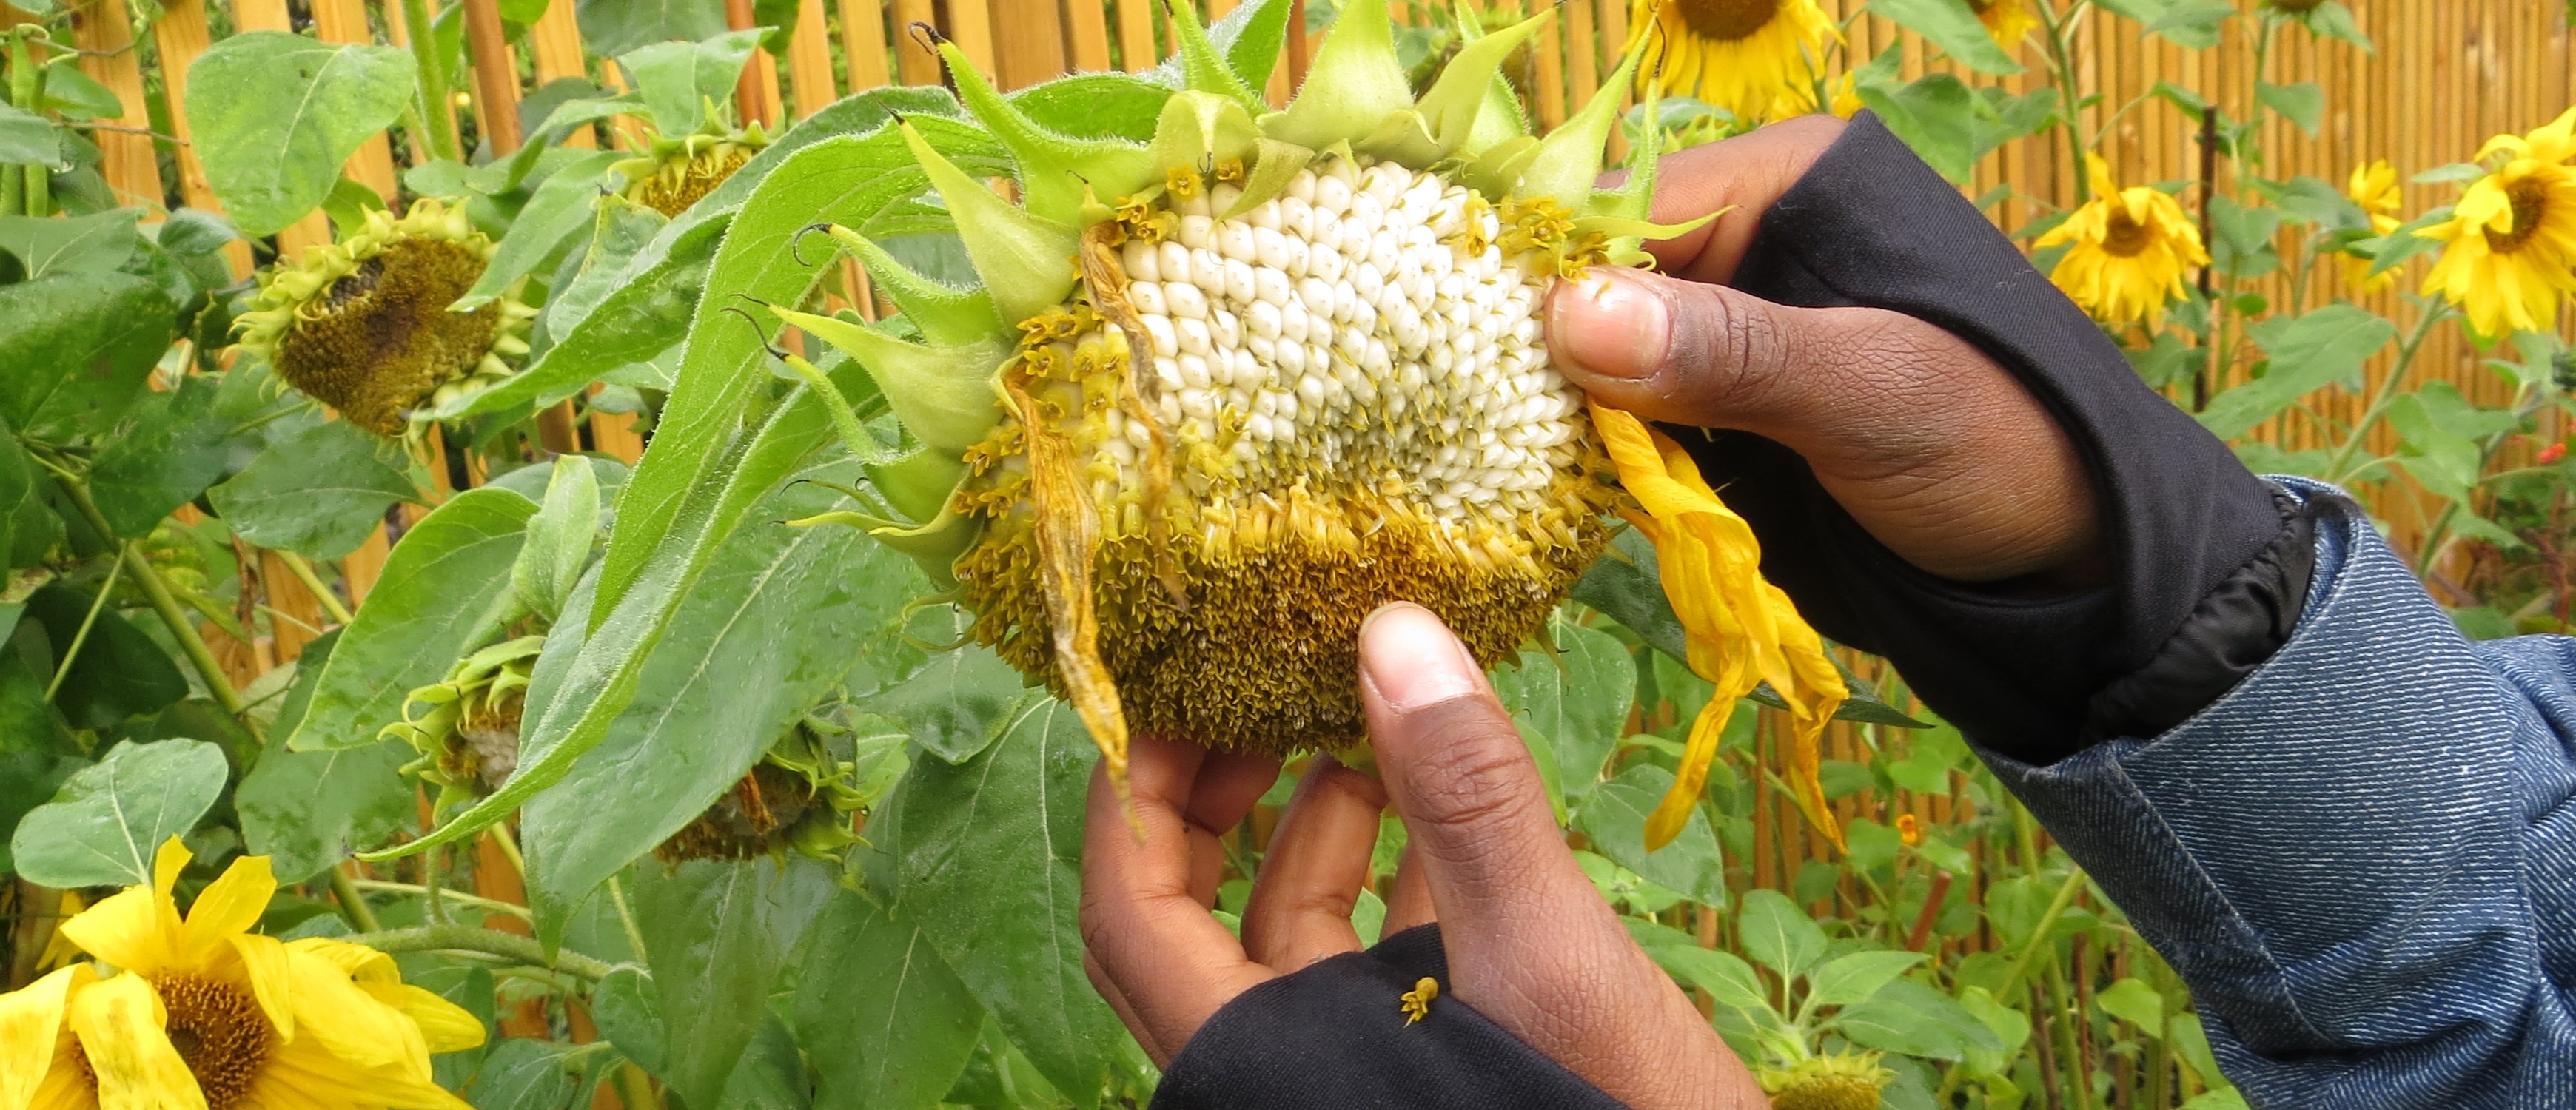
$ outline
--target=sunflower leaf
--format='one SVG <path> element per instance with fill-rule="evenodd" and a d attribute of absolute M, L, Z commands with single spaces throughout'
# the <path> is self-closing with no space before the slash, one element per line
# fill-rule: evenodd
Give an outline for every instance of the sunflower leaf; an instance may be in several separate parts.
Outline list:
<path fill-rule="evenodd" d="M 1964 0 L 1869 0 L 1867 11 L 1911 29 L 1961 63 L 1983 74 L 2008 75 L 2021 73 L 2025 70 L 1999 45 Z"/>
<path fill-rule="evenodd" d="M 153 856 L 165 839 L 188 832 L 212 805 L 230 774 L 219 746 L 188 738 L 140 744 L 120 742 L 97 763 L 74 774 L 49 802 L 28 812 L 12 837 L 11 852 L 19 876 L 29 882 L 57 888 L 148 885 L 153 879 Z"/>

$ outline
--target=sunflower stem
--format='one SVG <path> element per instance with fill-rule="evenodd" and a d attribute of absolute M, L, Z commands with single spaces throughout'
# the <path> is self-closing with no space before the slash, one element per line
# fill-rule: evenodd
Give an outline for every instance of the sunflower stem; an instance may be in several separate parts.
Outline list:
<path fill-rule="evenodd" d="M 341 913 L 351 926 L 363 933 L 380 932 L 381 925 L 351 876 L 338 865 L 330 869 L 330 886 Z"/>
<path fill-rule="evenodd" d="M 119 545 L 115 562 L 64 654 L 41 699 L 49 703 L 53 700 L 78 657 L 96 621 L 113 589 L 115 578 L 120 574 L 130 549 L 130 545 Z"/>
<path fill-rule="evenodd" d="M 2069 38 L 2081 12 L 2082 4 L 2071 5 L 2062 16 L 2053 5 L 2043 0 L 2036 5 L 2045 28 L 2052 72 L 2060 89 L 2066 115 L 2063 124 L 2072 159 L 2072 173 L 2076 188 L 2076 207 L 2092 200 L 2085 158 L 2090 145 L 2085 137 L 2079 120 L 2081 92 L 2070 58 L 2071 51 Z"/>
<path fill-rule="evenodd" d="M 636 959 L 641 960 L 646 958 L 645 940 L 624 893 L 621 879 L 613 874 L 607 879 L 606 886 L 611 902 Z"/>
<path fill-rule="evenodd" d="M 180 645 L 212 697 L 225 712 L 240 720 L 254 737 L 264 737 L 264 730 L 244 717 L 245 704 L 215 656 L 148 558 L 128 558 L 123 565 L 128 577 L 143 591 L 155 612 Z M 83 519 L 103 537 L 116 535 L 92 500 L 84 484 L 65 471 L 47 464 L 56 474 L 57 481 Z"/>
<path fill-rule="evenodd" d="M 2369 433 L 2393 403 L 2408 372 L 2431 328 L 2448 314 L 2439 307 L 2424 307 L 2414 327 L 2401 346 L 2397 360 L 2379 385 L 2366 409 L 2328 461 L 2322 472 L 2330 483 L 2342 486 L 2353 477 L 2345 471 L 2354 453 L 2361 448 Z"/>
<path fill-rule="evenodd" d="M 2048 934 L 2070 907 L 2086 881 L 2085 871 L 2078 867 L 2073 869 L 2035 926 L 2032 935 L 2024 944 L 2022 950 L 1995 991 L 1999 995 L 2016 987 L 2030 968 L 2040 950 L 2048 945 Z"/>
<path fill-rule="evenodd" d="M 335 622 L 346 627 L 354 621 L 352 613 L 340 600 L 336 594 L 322 582 L 309 562 L 300 555 L 288 550 L 272 549 L 293 575 L 308 591 Z"/>
<path fill-rule="evenodd" d="M 425 144 L 434 158 L 461 162 L 460 143 L 452 114 L 448 110 L 448 92 L 445 69 L 437 48 L 429 0 L 402 0 L 402 12 L 410 47 L 416 59 L 422 116 L 426 126 Z"/>
<path fill-rule="evenodd" d="M 613 970 L 613 964 L 560 947 L 551 956 L 532 938 L 482 928 L 457 925 L 432 925 L 386 930 L 373 930 L 341 939 L 391 954 L 419 952 L 459 952 L 486 955 L 533 968 L 557 970 L 587 981 L 596 981 Z"/>
<path fill-rule="evenodd" d="M 442 901 L 511 915 L 525 920 L 532 918 L 532 910 L 506 901 L 481 897 L 433 886 L 378 880 L 351 880 L 355 890 L 430 896 Z"/>

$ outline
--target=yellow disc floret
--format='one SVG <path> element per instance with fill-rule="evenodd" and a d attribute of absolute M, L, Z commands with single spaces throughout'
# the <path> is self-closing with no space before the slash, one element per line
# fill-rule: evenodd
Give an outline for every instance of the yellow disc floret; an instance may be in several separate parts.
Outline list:
<path fill-rule="evenodd" d="M 536 312 L 507 295 L 468 312 L 449 312 L 449 305 L 473 288 L 493 254 L 494 244 L 471 227 L 462 210 L 424 199 L 399 218 L 386 211 L 371 212 L 360 227 L 335 244 L 309 247 L 298 264 L 263 271 L 257 308 L 237 322 L 241 346 L 265 357 L 288 384 L 336 409 L 353 424 L 384 436 L 401 435 L 417 412 L 505 379 L 529 349 L 523 335 Z"/>
<path fill-rule="evenodd" d="M 630 178 L 625 198 L 668 217 L 675 217 L 722 184 L 769 143 L 766 133 L 756 124 L 747 130 L 703 131 L 676 138 L 654 137 L 646 156 L 621 162 L 616 166 Z"/>

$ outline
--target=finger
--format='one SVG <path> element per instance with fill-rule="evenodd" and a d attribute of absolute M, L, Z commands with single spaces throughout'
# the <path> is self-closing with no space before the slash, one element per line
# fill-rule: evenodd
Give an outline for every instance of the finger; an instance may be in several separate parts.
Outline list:
<path fill-rule="evenodd" d="M 1436 921 L 1427 884 L 1414 851 L 1408 846 L 1400 855 L 1397 869 L 1386 898 L 1387 912 L 1382 928 L 1381 936 L 1390 936 L 1407 929 Z"/>
<path fill-rule="evenodd" d="M 1087 978 L 1158 1067 L 1165 1067 L 1175 1053 L 1166 1049 L 1152 1037 L 1152 1031 L 1144 1024 L 1116 981 L 1109 977 L 1092 954 L 1086 950 L 1083 961 Z"/>
<path fill-rule="evenodd" d="M 1131 742 L 1128 787 L 1141 837 L 1132 828 L 1103 769 L 1096 769 L 1088 795 L 1080 920 L 1086 950 L 1132 1009 L 1139 1040 L 1179 1046 L 1224 1003 L 1271 974 L 1248 960 L 1234 936 L 1208 913 L 1191 890 L 1191 839 L 1184 813 L 1207 753 L 1191 745 L 1139 738 Z"/>
<path fill-rule="evenodd" d="M 1646 244 L 1663 272 L 1697 281 L 1719 283 L 1730 281 L 1758 231 L 1762 214 L 1806 172 L 1849 124 L 1833 116 L 1811 115 L 1774 124 L 1724 141 L 1690 148 L 1664 158 L 1659 166 L 1651 218 L 1662 223 L 1681 223 L 1731 207 L 1736 209 L 1674 239 Z"/>
<path fill-rule="evenodd" d="M 1281 762 L 1274 756 L 1212 752 L 1203 757 L 1183 813 L 1191 843 L 1190 890 L 1202 907 L 1214 907 L 1226 860 L 1220 840 L 1227 831 L 1237 827 L 1277 779 Z"/>
<path fill-rule="evenodd" d="M 1242 920 L 1244 947 L 1252 960 L 1285 974 L 1314 962 L 1362 947 L 1350 920 L 1360 890 L 1368 878 L 1372 854 L 1386 797 L 1382 784 L 1329 758 L 1319 758 L 1300 784 L 1270 842 Z"/>
<path fill-rule="evenodd" d="M 1935 574 L 1969 580 L 1997 580 L 2064 563 L 2096 542 L 2098 523 L 2087 472 L 2071 439 L 2038 399 L 1977 348 L 1929 322 L 1871 308 L 1808 309 L 1777 305 L 1738 290 L 1601 266 L 1579 282 L 1560 283 L 1550 302 L 1549 345 L 1559 369 L 1597 400 L 1649 419 L 1701 427 L 1746 429 L 1804 455 L 1829 493 L 1888 547 Z"/>

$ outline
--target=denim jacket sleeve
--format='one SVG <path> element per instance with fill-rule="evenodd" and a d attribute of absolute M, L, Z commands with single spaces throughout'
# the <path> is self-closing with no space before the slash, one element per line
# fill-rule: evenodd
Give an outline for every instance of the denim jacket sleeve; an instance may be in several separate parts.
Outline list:
<path fill-rule="evenodd" d="M 2270 661 L 2199 713 L 2154 739 L 2111 739 L 2044 767 L 1980 753 L 2190 984 L 2220 1065 L 2257 1107 L 2576 1109 L 2576 639 L 2542 636 L 2475 644 L 2465 639 L 2361 514 L 2331 509 L 2341 498 L 2320 485 L 2280 480 L 2319 509 L 2316 566 L 2300 623 Z"/>

